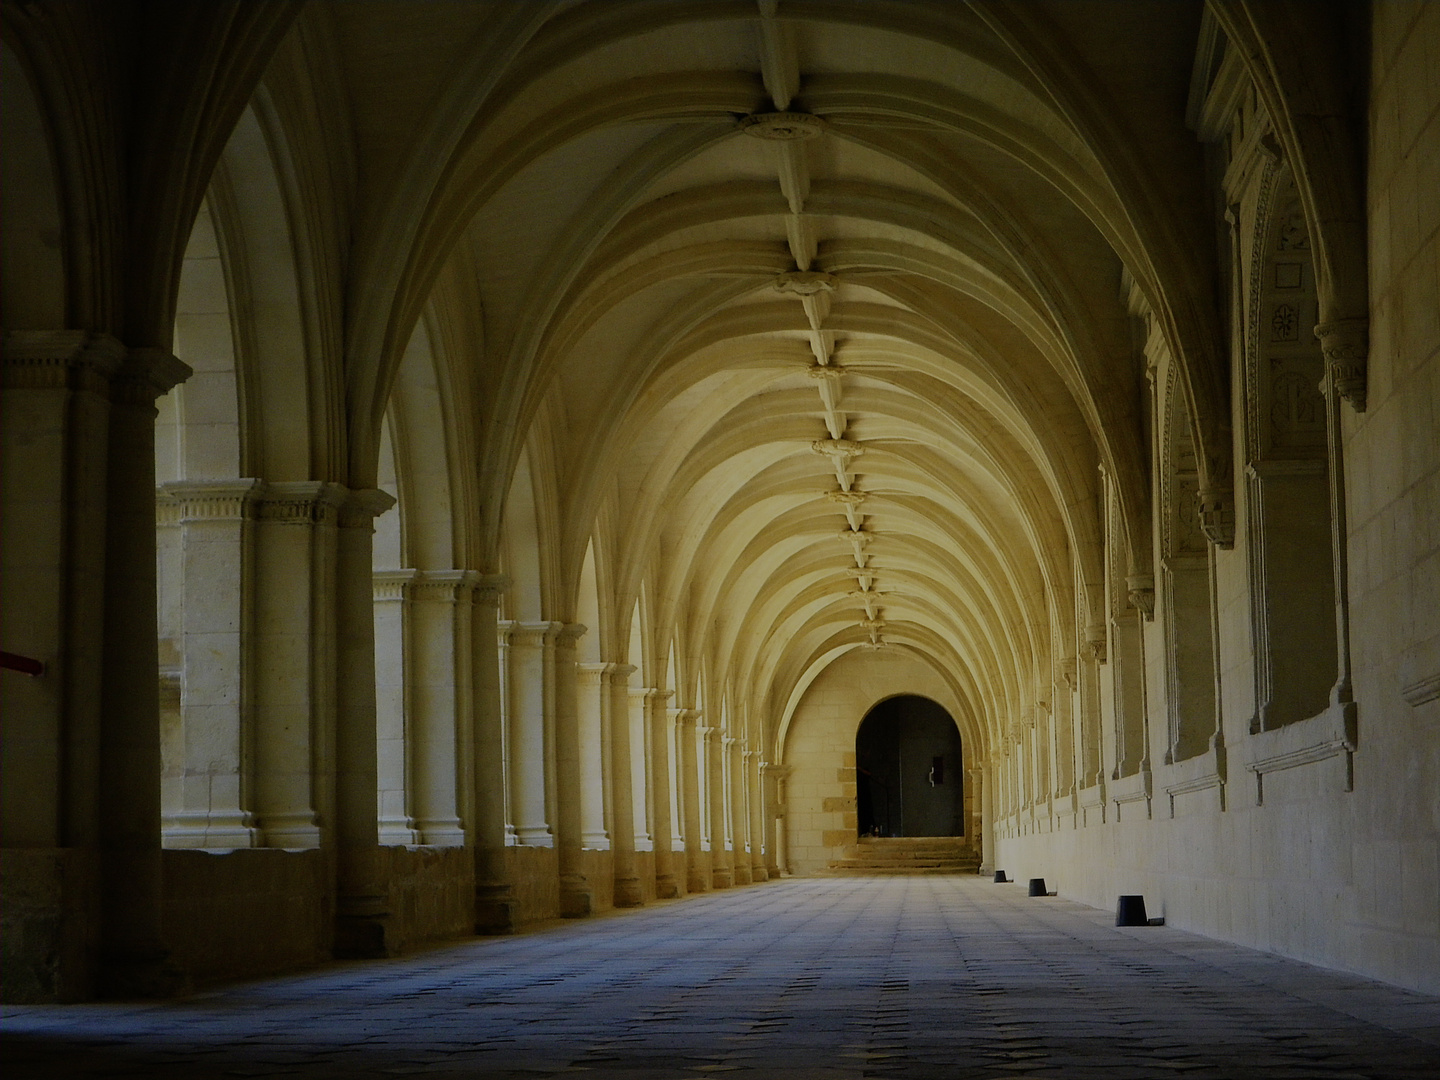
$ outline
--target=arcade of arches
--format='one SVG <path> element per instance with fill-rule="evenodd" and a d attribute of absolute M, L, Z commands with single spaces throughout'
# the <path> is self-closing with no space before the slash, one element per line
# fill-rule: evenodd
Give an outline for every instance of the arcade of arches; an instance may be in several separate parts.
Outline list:
<path fill-rule="evenodd" d="M 961 798 L 953 827 L 984 861 L 1098 907 L 1136 891 L 1172 925 L 1430 991 L 1440 983 L 1440 3 L 1287 0 L 1008 3 L 949 0 L 478 0 L 468 2 L 3 0 L 3 650 L 3 977 L 11 1001 L 172 992 L 181 985 L 406 950 L 419 942 L 826 870 L 861 829 L 856 730 L 877 702 L 918 694 L 948 714 L 959 751 L 927 750 Z"/>

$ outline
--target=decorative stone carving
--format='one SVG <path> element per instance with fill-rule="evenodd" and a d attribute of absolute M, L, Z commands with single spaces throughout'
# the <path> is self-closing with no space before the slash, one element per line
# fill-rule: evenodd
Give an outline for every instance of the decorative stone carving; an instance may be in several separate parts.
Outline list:
<path fill-rule="evenodd" d="M 862 548 L 868 546 L 872 538 L 872 534 L 861 530 L 853 530 L 845 529 L 836 534 L 842 540 L 855 546 Z"/>
<path fill-rule="evenodd" d="M 844 369 L 835 364 L 824 364 L 814 363 L 808 369 L 809 378 L 831 382 L 837 382 L 845 373 Z"/>
<path fill-rule="evenodd" d="M 1233 489 L 1201 488 L 1198 494 L 1198 516 L 1200 528 L 1210 543 L 1227 550 L 1233 548 L 1235 536 L 1235 514 Z"/>
<path fill-rule="evenodd" d="M 804 270 L 796 270 L 780 273 L 775 279 L 775 287 L 779 292 L 804 296 L 812 296 L 822 292 L 832 292 L 835 287 L 834 275 L 822 271 Z"/>
<path fill-rule="evenodd" d="M 1057 681 L 1057 687 L 1062 683 L 1070 692 L 1074 692 L 1078 687 L 1078 667 L 1077 658 L 1072 656 L 1063 658 L 1057 662 L 1056 669 L 1058 677 Z"/>
<path fill-rule="evenodd" d="M 1127 591 L 1129 602 L 1141 611 L 1147 620 L 1153 619 L 1155 596 L 1155 583 L 1153 574 L 1136 574 L 1127 576 Z"/>
<path fill-rule="evenodd" d="M 857 491 L 831 491 L 826 493 L 827 499 L 832 502 L 857 507 L 863 503 L 867 497 L 866 493 Z"/>
<path fill-rule="evenodd" d="M 865 447 L 860 443 L 844 438 L 831 438 L 813 441 L 811 445 L 812 451 L 818 454 L 842 460 L 848 460 L 862 455 L 865 451 Z"/>
<path fill-rule="evenodd" d="M 1107 660 L 1107 645 L 1108 639 L 1106 627 L 1102 624 L 1087 626 L 1086 631 L 1085 649 L 1096 662 L 1104 664 Z"/>
<path fill-rule="evenodd" d="M 499 603 L 505 592 L 511 586 L 511 579 L 505 574 L 485 574 L 480 577 L 477 583 L 474 595 L 476 603 L 498 608 Z"/>
<path fill-rule="evenodd" d="M 1341 397 L 1350 403 L 1356 412 L 1364 412 L 1366 407 L 1368 352 L 1368 318 L 1350 318 L 1317 325 L 1314 332 L 1320 342 L 1326 364 L 1328 385 Z"/>
<path fill-rule="evenodd" d="M 741 130 L 752 137 L 774 141 L 789 141 L 813 139 L 822 134 L 827 126 L 822 118 L 802 112 L 786 111 L 753 114 L 740 120 Z"/>

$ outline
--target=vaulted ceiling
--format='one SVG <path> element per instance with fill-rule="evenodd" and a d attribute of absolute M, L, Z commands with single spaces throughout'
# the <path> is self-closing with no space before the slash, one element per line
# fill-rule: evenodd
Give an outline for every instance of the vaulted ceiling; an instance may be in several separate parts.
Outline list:
<path fill-rule="evenodd" d="M 472 462 L 493 551 L 505 526 L 497 512 L 524 451 L 553 503 L 541 516 L 554 571 L 547 617 L 571 618 L 586 548 L 594 542 L 614 624 L 594 628 L 608 654 L 625 649 L 633 603 L 642 596 L 656 677 L 673 642 L 691 685 L 701 663 L 774 728 L 793 690 L 847 648 L 910 648 L 944 671 L 978 723 L 995 723 L 1025 707 L 1101 604 L 1104 473 L 1135 561 L 1149 562 L 1143 359 L 1134 339 L 1133 296 L 1149 310 L 1186 372 L 1203 457 L 1226 447 L 1215 323 L 1213 216 L 1202 195 L 1202 150 L 1184 121 L 1200 4 L 978 3 L 859 0 L 627 0 L 553 4 L 498 2 L 333 4 L 303 17 L 333 48 L 354 139 L 355 268 L 348 305 L 350 384 L 386 388 L 422 312 L 448 330 L 447 356 L 473 394 Z"/>

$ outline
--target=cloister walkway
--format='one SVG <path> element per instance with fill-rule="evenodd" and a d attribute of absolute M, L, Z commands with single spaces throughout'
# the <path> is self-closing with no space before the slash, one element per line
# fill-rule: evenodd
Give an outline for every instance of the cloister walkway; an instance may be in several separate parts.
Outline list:
<path fill-rule="evenodd" d="M 972 877 L 919 878 L 791 880 L 656 905 L 639 911 L 547 927 L 514 937 L 466 940 L 393 961 L 340 963 L 303 974 L 234 986 L 177 1002 L 8 1008 L 3 1025 L 6 1077 L 386 1077 L 585 1077 L 589 1080 L 778 1077 L 820 1080 L 863 1077 L 1266 1078 L 1429 1078 L 1440 1076 L 1440 1000 L 1165 928 L 1116 929 L 1108 913 Z"/>

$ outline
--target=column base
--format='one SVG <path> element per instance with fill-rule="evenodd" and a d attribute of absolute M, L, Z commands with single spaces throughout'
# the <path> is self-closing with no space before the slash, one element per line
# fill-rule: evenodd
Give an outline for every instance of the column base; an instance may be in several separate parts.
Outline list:
<path fill-rule="evenodd" d="M 761 866 L 752 867 L 752 883 L 762 883 L 767 882 L 770 878 L 770 874 L 768 868 Z"/>
<path fill-rule="evenodd" d="M 508 884 L 477 885 L 475 889 L 474 906 L 474 921 L 475 933 L 483 935 L 500 935 L 513 933 L 517 926 L 516 905 L 511 888 Z"/>
<path fill-rule="evenodd" d="M 560 895 L 559 900 L 561 916 L 565 918 L 581 918 L 590 916 L 594 912 L 593 891 L 588 882 L 582 875 L 563 875 L 560 882 Z"/>
<path fill-rule="evenodd" d="M 733 881 L 736 886 L 748 885 L 752 883 L 751 867 L 747 866 L 736 866 L 732 873 Z"/>
<path fill-rule="evenodd" d="M 627 878 L 616 878 L 615 883 L 614 903 L 616 907 L 636 907 L 644 905 L 644 898 L 639 877 L 629 877 Z"/>
<path fill-rule="evenodd" d="M 366 895 L 338 896 L 334 927 L 333 955 L 338 959 L 365 959 L 386 958 L 399 955 L 392 930 L 392 915 L 389 910 L 389 898 L 385 895 Z"/>
<path fill-rule="evenodd" d="M 673 899 L 679 897 L 679 883 L 673 874 L 666 873 L 657 876 L 656 883 L 656 893 L 658 899 Z"/>
<path fill-rule="evenodd" d="M 725 867 L 717 867 L 712 870 L 712 887 L 717 890 L 731 887 L 734 882 L 731 868 Z"/>

